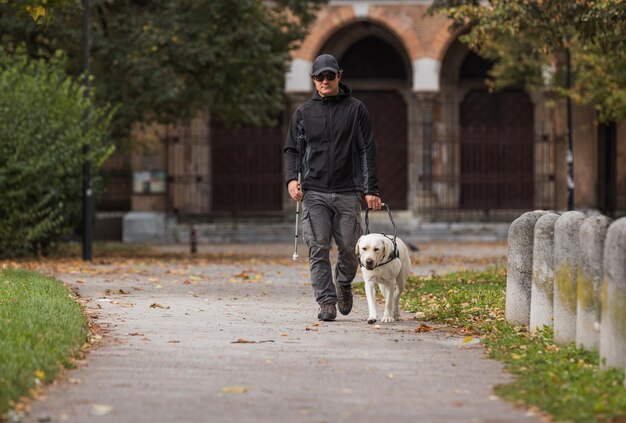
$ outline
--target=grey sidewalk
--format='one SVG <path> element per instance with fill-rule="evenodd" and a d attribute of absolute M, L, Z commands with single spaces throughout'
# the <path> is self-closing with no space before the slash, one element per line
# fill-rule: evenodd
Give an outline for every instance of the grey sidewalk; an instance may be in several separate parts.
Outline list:
<path fill-rule="evenodd" d="M 33 401 L 29 421 L 74 422 L 383 422 L 537 422 L 542 420 L 493 396 L 492 387 L 509 380 L 498 363 L 484 358 L 484 349 L 477 343 L 466 344 L 440 330 L 429 333 L 414 333 L 417 323 L 407 312 L 401 322 L 376 326 L 367 325 L 365 300 L 356 297 L 352 313 L 331 323 L 318 323 L 305 260 L 291 262 L 291 245 L 200 246 L 201 258 L 150 258 L 117 262 L 112 260 L 84 266 L 78 271 L 72 266 L 61 264 L 46 268 L 79 292 L 89 313 L 96 316 L 103 338 L 76 369 L 69 372 L 65 380 L 48 388 L 42 400 Z M 424 262 L 413 268 L 416 273 L 462 265 L 435 259 L 440 256 L 464 257 L 476 265 L 503 255 L 504 245 L 444 244 L 424 246 L 414 260 Z M 226 257 L 230 254 L 244 257 L 241 261 Z M 232 343 L 242 338 L 255 343 Z M 283 248 L 290 259 L 281 260 Z"/>

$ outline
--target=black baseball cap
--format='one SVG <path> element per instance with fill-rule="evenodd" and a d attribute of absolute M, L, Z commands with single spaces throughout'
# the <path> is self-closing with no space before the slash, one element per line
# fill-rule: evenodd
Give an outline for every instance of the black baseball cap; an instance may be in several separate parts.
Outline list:
<path fill-rule="evenodd" d="M 314 75 L 318 75 L 322 72 L 327 71 L 331 71 L 335 73 L 339 73 L 339 66 L 336 59 L 332 55 L 328 54 L 322 54 L 317 57 L 313 62 L 312 73 Z"/>

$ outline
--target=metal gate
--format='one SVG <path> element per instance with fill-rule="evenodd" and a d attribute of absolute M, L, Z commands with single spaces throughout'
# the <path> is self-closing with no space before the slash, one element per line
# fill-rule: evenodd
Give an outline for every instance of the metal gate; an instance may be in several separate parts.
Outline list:
<path fill-rule="evenodd" d="M 408 183 L 407 162 L 408 158 L 407 149 L 407 106 L 401 94 L 396 91 L 354 91 L 353 96 L 363 102 L 369 112 L 373 127 L 375 139 L 377 143 L 378 158 L 377 165 L 379 184 L 382 199 L 395 210 L 402 210 L 407 209 Z"/>
<path fill-rule="evenodd" d="M 281 211 L 282 205 L 282 195 L 284 188 L 282 182 L 282 154 L 284 138 L 280 126 L 272 127 L 261 127 L 245 126 L 237 128 L 228 128 L 217 122 L 211 122 L 211 131 L 212 150 L 211 158 L 212 180 L 212 212 L 233 214 Z"/>
<path fill-rule="evenodd" d="M 528 95 L 522 91 L 514 90 L 491 94 L 484 90 L 474 90 L 467 94 L 461 105 L 460 156 L 460 208 L 465 209 L 529 209 L 533 207 L 534 189 L 534 129 L 533 106 Z"/>

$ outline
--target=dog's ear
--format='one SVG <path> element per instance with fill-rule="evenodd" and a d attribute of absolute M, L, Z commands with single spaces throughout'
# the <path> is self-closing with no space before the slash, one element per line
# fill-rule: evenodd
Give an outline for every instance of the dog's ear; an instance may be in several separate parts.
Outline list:
<path fill-rule="evenodd" d="M 355 254 L 359 255 L 359 246 L 360 242 L 363 237 L 362 235 L 357 241 L 355 247 Z"/>
<path fill-rule="evenodd" d="M 393 253 L 393 244 L 392 240 L 391 240 L 385 236 L 383 240 L 384 241 L 385 253 L 388 249 L 390 252 L 390 257 Z"/>
<path fill-rule="evenodd" d="M 387 249 L 387 244 L 384 239 L 383 242 L 382 251 L 381 258 L 382 261 L 385 258 Z"/>

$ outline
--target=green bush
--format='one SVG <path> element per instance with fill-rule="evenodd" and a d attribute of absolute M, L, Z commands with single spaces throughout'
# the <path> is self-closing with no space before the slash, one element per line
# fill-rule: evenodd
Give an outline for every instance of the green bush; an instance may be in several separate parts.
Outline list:
<path fill-rule="evenodd" d="M 88 145 L 90 151 L 87 157 L 92 163 L 94 175 L 113 149 L 108 139 L 108 129 L 113 111 L 109 108 L 95 107 L 91 97 L 86 98 L 81 83 L 68 76 L 65 70 L 66 59 L 60 52 L 49 61 L 29 59 L 24 51 L 18 51 L 10 56 L 0 46 L 0 142 L 0 257 L 25 255 L 47 246 L 79 225 L 81 219 L 83 146 Z M 89 127 L 85 132 L 84 117 L 89 114 Z"/>

